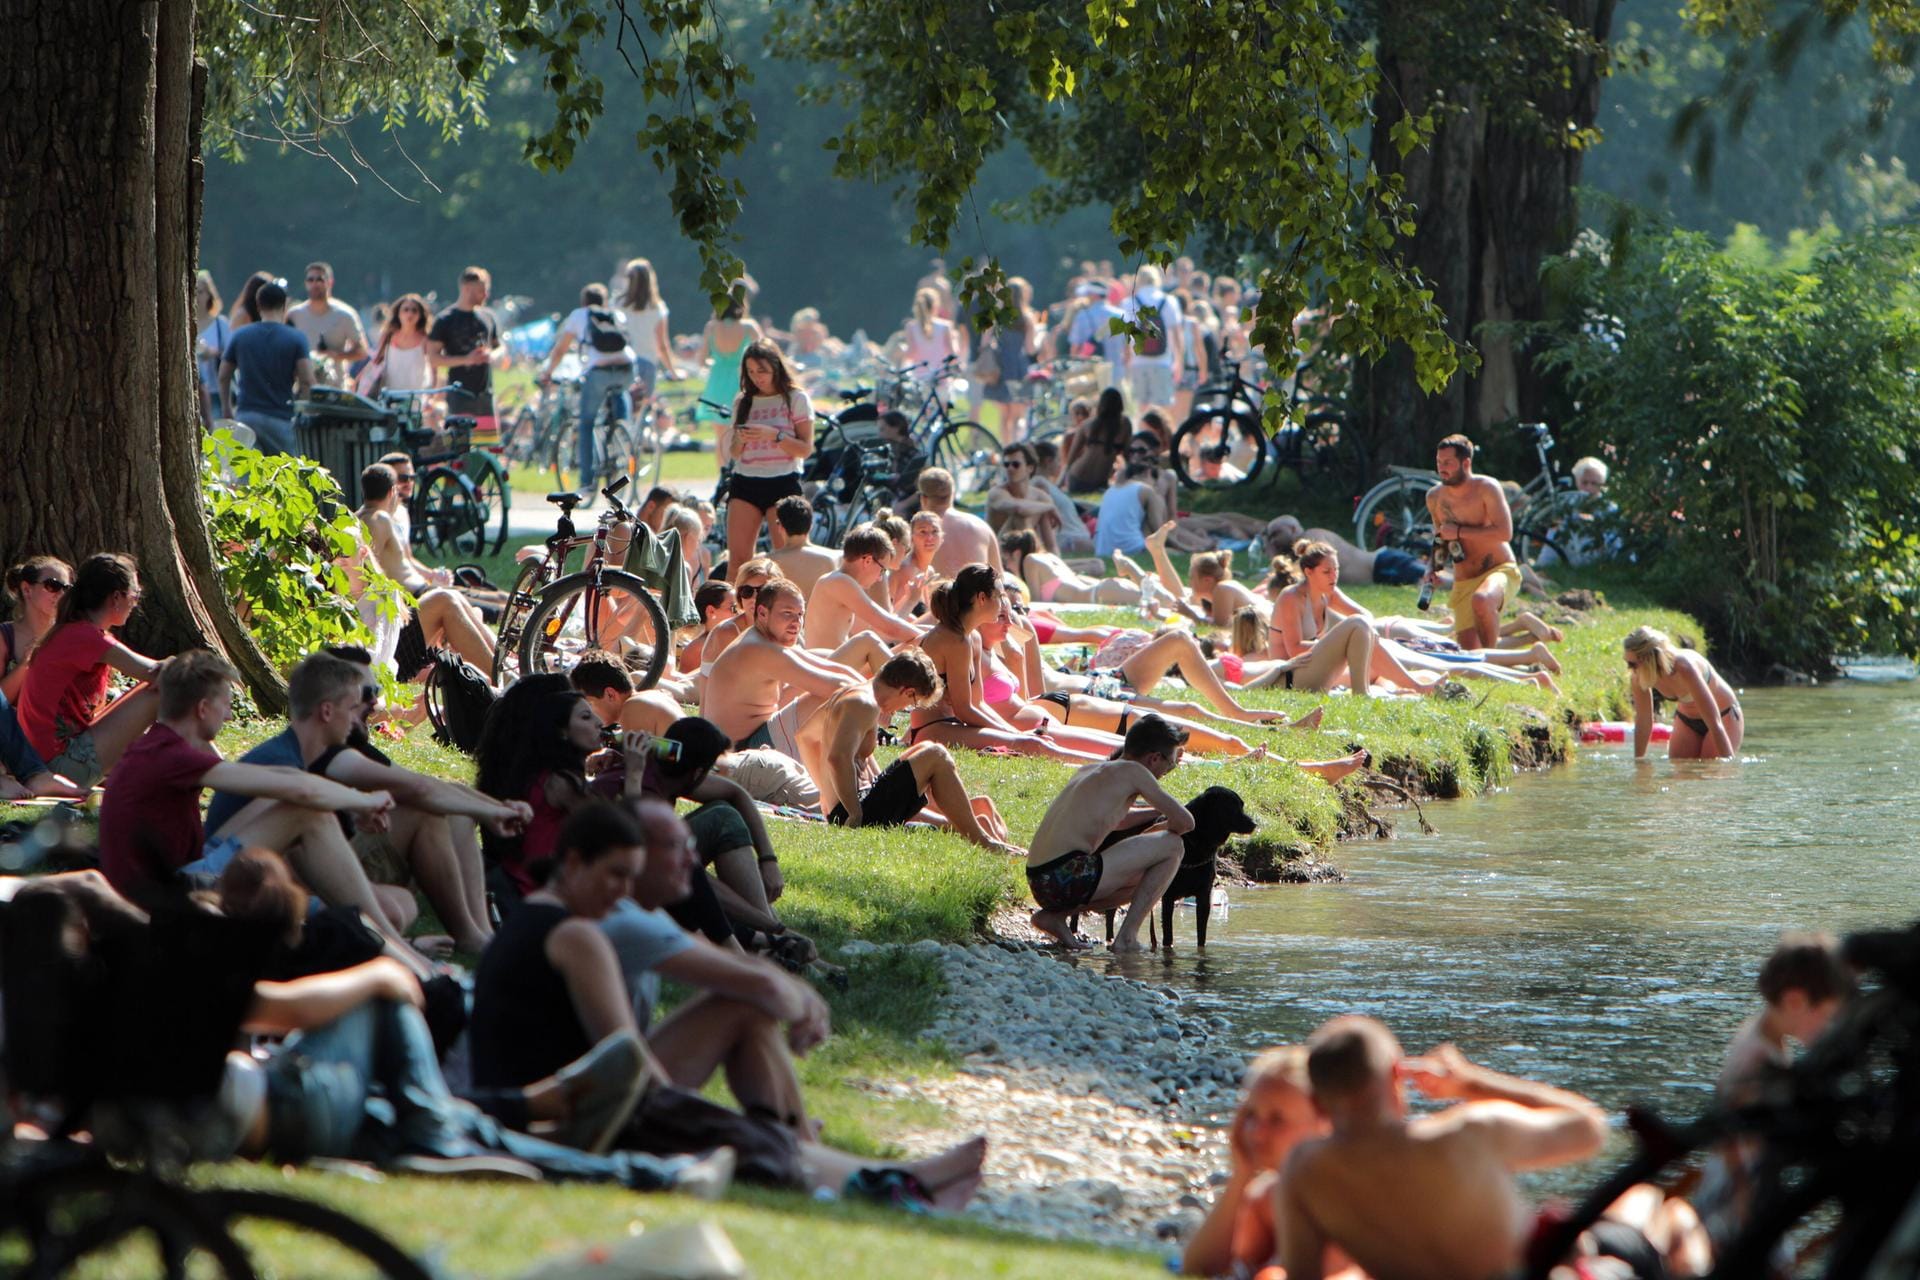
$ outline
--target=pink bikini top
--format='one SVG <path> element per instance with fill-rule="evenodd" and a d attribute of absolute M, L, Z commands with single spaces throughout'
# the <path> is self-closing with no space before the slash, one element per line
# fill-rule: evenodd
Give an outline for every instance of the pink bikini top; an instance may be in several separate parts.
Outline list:
<path fill-rule="evenodd" d="M 985 704 L 994 705 L 1008 701 L 1017 696 L 1019 687 L 1017 682 L 1002 662 L 996 653 L 989 651 L 987 668 L 982 679 L 981 694 Z"/>

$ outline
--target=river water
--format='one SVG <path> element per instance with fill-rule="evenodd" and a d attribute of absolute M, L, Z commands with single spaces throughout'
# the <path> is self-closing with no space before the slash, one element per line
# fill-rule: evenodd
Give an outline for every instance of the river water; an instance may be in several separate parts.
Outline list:
<path fill-rule="evenodd" d="M 1629 747 L 1582 748 L 1573 763 L 1545 773 L 1515 776 L 1493 794 L 1425 807 L 1438 833 L 1422 836 L 1410 812 L 1392 841 L 1342 845 L 1333 856 L 1349 875 L 1345 884 L 1236 891 L 1225 919 L 1215 916 L 1205 954 L 1194 952 L 1190 911 L 1176 916 L 1176 957 L 1126 964 L 1128 973 L 1188 991 L 1195 1005 L 1228 1014 L 1245 1049 L 1298 1040 L 1335 1013 L 1364 1012 L 1385 1020 L 1412 1053 L 1449 1039 L 1482 1064 L 1574 1088 L 1616 1111 L 1630 1102 L 1651 1102 L 1664 1113 L 1692 1114 L 1705 1102 L 1731 1032 L 1757 1005 L 1753 976 L 1782 929 L 1900 924 L 1920 913 L 1920 861 L 1913 848 L 1920 815 L 1920 686 L 1841 681 L 1819 688 L 1753 690 L 1742 699 L 1750 721 L 1741 763 L 1634 763 Z"/>

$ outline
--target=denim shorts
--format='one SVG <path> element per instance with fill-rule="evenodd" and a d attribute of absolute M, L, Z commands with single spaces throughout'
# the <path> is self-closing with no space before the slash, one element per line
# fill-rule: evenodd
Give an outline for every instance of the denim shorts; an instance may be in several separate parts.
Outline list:
<path fill-rule="evenodd" d="M 200 857 L 179 867 L 175 875 L 190 882 L 192 887 L 210 889 L 215 886 L 224 870 L 246 846 L 243 842 L 231 836 L 209 838 L 203 846 Z"/>

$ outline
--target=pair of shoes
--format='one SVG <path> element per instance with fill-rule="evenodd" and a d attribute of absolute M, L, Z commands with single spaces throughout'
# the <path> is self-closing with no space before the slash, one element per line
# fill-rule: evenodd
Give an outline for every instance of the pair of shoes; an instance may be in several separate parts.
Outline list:
<path fill-rule="evenodd" d="M 430 1176 L 470 1179 L 502 1179 L 538 1182 L 542 1180 L 541 1172 L 530 1163 L 508 1156 L 488 1153 L 456 1157 L 445 1157 L 411 1154 L 396 1156 L 385 1165 L 388 1170 Z"/>
<path fill-rule="evenodd" d="M 731 1183 L 737 1163 L 736 1151 L 731 1147 L 722 1146 L 681 1168 L 674 1175 L 672 1191 L 703 1201 L 715 1201 L 725 1194 Z"/>
<path fill-rule="evenodd" d="M 579 1059 L 558 1071 L 555 1076 L 570 1101 L 568 1116 L 549 1137 L 555 1142 L 595 1154 L 604 1153 L 620 1132 L 649 1083 L 647 1063 L 638 1038 L 629 1031 L 611 1033 Z"/>

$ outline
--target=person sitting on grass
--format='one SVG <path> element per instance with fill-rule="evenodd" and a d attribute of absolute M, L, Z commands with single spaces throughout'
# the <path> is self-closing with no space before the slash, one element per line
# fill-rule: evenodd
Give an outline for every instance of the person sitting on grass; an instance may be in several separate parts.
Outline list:
<path fill-rule="evenodd" d="M 535 869 L 556 854 L 555 841 L 568 814 L 588 800 L 586 763 L 601 741 L 601 722 L 584 695 L 571 687 L 566 676 L 554 672 L 522 676 L 489 708 L 476 749 L 476 789 L 497 800 L 519 800 L 530 806 L 533 815 L 516 835 L 488 831 L 484 838 L 488 887 L 504 919 L 540 883 Z"/>
<path fill-rule="evenodd" d="M 773 561 L 767 557 L 757 557 L 746 562 L 733 577 L 735 596 L 735 612 L 732 617 L 719 619 L 706 632 L 701 642 L 701 658 L 695 681 L 696 695 L 703 696 L 713 665 L 732 643 L 752 628 L 754 621 L 754 600 L 758 592 L 769 582 L 782 576 Z"/>
<path fill-rule="evenodd" d="M 396 808 L 380 826 L 358 828 L 343 814 L 340 828 L 384 899 L 391 900 L 390 888 L 417 882 L 458 950 L 478 953 L 492 936 L 476 822 L 502 837 L 518 834 L 533 814 L 524 800 L 495 800 L 476 789 L 397 766 L 368 738 L 367 717 L 378 708 L 379 690 L 368 651 L 354 646 L 329 646 L 325 653 L 305 660 L 289 678 L 301 680 L 303 706 L 283 732 L 256 745 L 240 758 L 243 764 L 303 769 L 361 791 L 381 791 L 394 796 Z M 217 790 L 209 805 L 207 822 L 217 830 L 249 803 L 246 795 Z M 338 683 L 316 694 L 328 677 Z M 344 737 L 337 718 L 345 715 Z"/>
<path fill-rule="evenodd" d="M 885 561 L 892 551 L 890 538 L 873 525 L 863 525 L 848 532 L 842 546 L 839 569 L 818 578 L 811 589 L 806 591 L 807 614 L 804 634 L 807 648 L 816 652 L 830 652 L 842 646 L 856 630 L 871 632 L 884 642 L 895 644 L 918 638 L 922 628 L 873 601 L 868 590 L 886 577 Z"/>
<path fill-rule="evenodd" d="M 761 587 L 754 600 L 753 627 L 715 661 L 705 686 L 700 713 L 728 734 L 736 749 L 770 745 L 798 759 L 794 735 L 830 693 L 847 684 L 859 682 L 885 661 L 885 649 L 863 632 L 831 656 L 815 653 L 799 645 L 806 605 L 797 587 L 786 579 L 774 579 Z M 843 656 L 868 665 L 869 671 L 844 664 Z"/>
<path fill-rule="evenodd" d="M 771 1154 L 740 1172 L 784 1185 L 839 1194 L 861 1175 L 864 1162 L 818 1144 L 793 1071 L 792 1054 L 809 1052 L 830 1034 L 828 1009 L 812 989 L 762 961 L 729 953 L 682 931 L 659 908 L 686 895 L 697 860 L 687 829 L 664 802 L 642 799 L 633 814 L 597 801 L 568 824 L 548 880 L 505 925 L 476 972 L 472 1040 L 475 1083 L 490 1088 L 514 1087 L 543 1078 L 606 1036 L 622 1032 L 644 1035 L 650 1067 L 664 1083 L 649 1091 L 621 1146 L 674 1145 L 685 1141 L 711 1106 L 689 1092 L 722 1070 L 749 1119 L 731 1118 L 728 1125 L 753 1124 Z M 978 1184 L 986 1143 L 976 1138 L 929 1159 L 899 1166 L 902 1186 L 939 1208 L 962 1208 Z M 652 1018 L 662 976 L 702 991 L 655 1027 Z M 650 1110 L 678 1113 L 672 1127 L 647 1123 Z"/>
<path fill-rule="evenodd" d="M 26 659 L 41 638 L 54 627 L 62 598 L 75 582 L 74 570 L 65 562 L 53 556 L 35 556 L 9 568 L 5 574 L 5 590 L 13 599 L 12 618 L 0 623 L 0 694 L 17 702 L 26 677 Z"/>
<path fill-rule="evenodd" d="M 1079 509 L 1062 486 L 1064 470 L 1060 445 L 1054 439 L 1032 442 L 1036 461 L 1033 488 L 1051 502 L 1060 521 L 1055 533 L 1057 552 L 1062 555 L 1087 556 L 1093 552 L 1093 538 Z"/>
<path fill-rule="evenodd" d="M 400 681 L 411 682 L 427 667 L 431 647 L 452 648 L 464 660 L 483 671 L 492 670 L 495 642 L 477 607 L 461 593 L 446 588 L 451 579 L 445 570 L 428 570 L 414 559 L 393 518 L 401 506 L 393 468 L 378 462 L 364 470 L 360 479 L 363 504 L 357 513 L 366 530 L 370 549 L 382 571 L 417 598 L 400 631 L 393 653 Z"/>
<path fill-rule="evenodd" d="M 917 648 L 893 656 L 870 681 L 846 687 L 829 697 L 798 734 L 800 756 L 820 790 L 820 808 L 831 824 L 852 827 L 892 827 L 918 819 L 933 821 L 974 843 L 1000 853 L 1025 854 L 1009 842 L 1008 830 L 989 796 L 970 797 L 957 772 L 951 754 L 938 743 L 924 742 L 907 748 L 882 771 L 874 766 L 878 729 L 902 711 L 928 704 L 939 696 L 940 681 L 930 658 Z"/>
<path fill-rule="evenodd" d="M 111 633 L 129 620 L 142 595 L 135 562 L 127 555 L 104 553 L 85 560 L 62 596 L 51 629 L 42 635 L 29 655 L 16 711 L 24 736 L 52 772 L 83 786 L 92 786 L 155 721 L 159 697 L 151 682 L 160 663 L 129 648 Z M 144 683 L 107 704 L 111 675 L 115 671 Z"/>
<path fill-rule="evenodd" d="M 676 669 L 684 676 L 694 676 L 700 671 L 707 638 L 713 628 L 736 615 L 737 607 L 734 585 L 716 576 L 701 584 L 694 592 L 695 611 L 700 620 L 699 628 L 680 649 L 676 658 Z"/>
<path fill-rule="evenodd" d="M 604 650 L 585 650 L 567 675 L 571 686 L 586 697 L 603 726 L 623 732 L 641 732 L 660 737 L 684 713 L 675 697 L 660 689 L 635 690 L 630 672 L 615 656 Z"/>
<path fill-rule="evenodd" d="M 163 664 L 157 684 L 159 719 L 128 751 L 101 804 L 99 836 L 102 871 L 115 890 L 147 910 L 173 900 L 182 881 L 213 881 L 241 849 L 256 845 L 286 852 L 303 882 L 328 904 L 360 910 L 389 942 L 408 952 L 402 933 L 414 903 L 382 899 L 364 873 L 335 816 L 344 811 L 375 825 L 391 813 L 394 799 L 384 791 L 364 792 L 294 768 L 227 762 L 212 743 L 231 715 L 234 672 L 224 659 L 207 650 L 188 650 Z M 317 717 L 343 741 L 360 688 L 347 664 L 322 656 L 289 691 L 297 719 Z M 200 792 L 210 786 L 251 800 L 209 834 L 201 818 Z"/>
<path fill-rule="evenodd" d="M 906 580 L 894 595 L 894 612 L 919 617 L 925 616 L 927 597 L 934 584 L 943 578 L 934 563 L 944 540 L 944 527 L 939 515 L 921 510 L 909 520 L 911 551 L 898 574 Z"/>
<path fill-rule="evenodd" d="M 90 789 L 50 770 L 20 729 L 14 710 L 4 693 L 0 693 L 0 801 L 13 801 L 31 798 L 50 798 L 84 800 L 90 795 Z"/>
<path fill-rule="evenodd" d="M 1187 734 L 1153 713 L 1133 723 L 1117 758 L 1081 768 L 1062 788 L 1040 822 L 1029 847 L 1025 876 L 1038 908 L 1030 917 L 1032 925 L 1071 951 L 1087 946 L 1069 927 L 1069 917 L 1126 906 L 1127 911 L 1110 946 L 1116 954 L 1146 950 L 1138 935 L 1179 869 L 1184 853 L 1183 835 L 1194 828 L 1193 816 L 1158 782 L 1178 765 Z M 1164 819 L 1164 825 L 1139 825 L 1142 818 Z M 1148 809 L 1135 809 L 1134 799 L 1144 799 Z"/>
<path fill-rule="evenodd" d="M 1017 530 L 1033 531 L 1044 551 L 1058 552 L 1057 532 L 1060 527 L 1060 516 L 1051 498 L 1036 487 L 1038 459 L 1033 447 L 1023 441 L 1007 445 L 1002 451 L 1001 463 L 1005 478 L 989 490 L 986 506 L 986 519 L 1000 537 Z"/>
<path fill-rule="evenodd" d="M 785 544 L 769 553 L 768 557 L 783 576 L 796 583 L 810 599 L 814 585 L 819 579 L 839 567 L 839 558 L 831 549 L 811 543 L 814 509 L 809 499 L 796 495 L 781 499 L 774 507 L 773 516 L 786 538 Z"/>
<path fill-rule="evenodd" d="M 955 481 L 951 472 L 941 467 L 931 467 L 919 474 L 918 487 L 922 511 L 939 516 L 943 537 L 933 556 L 933 566 L 940 574 L 951 577 L 971 562 L 987 562 L 997 570 L 1001 567 L 999 547 L 993 529 L 981 518 L 955 508 Z"/>

